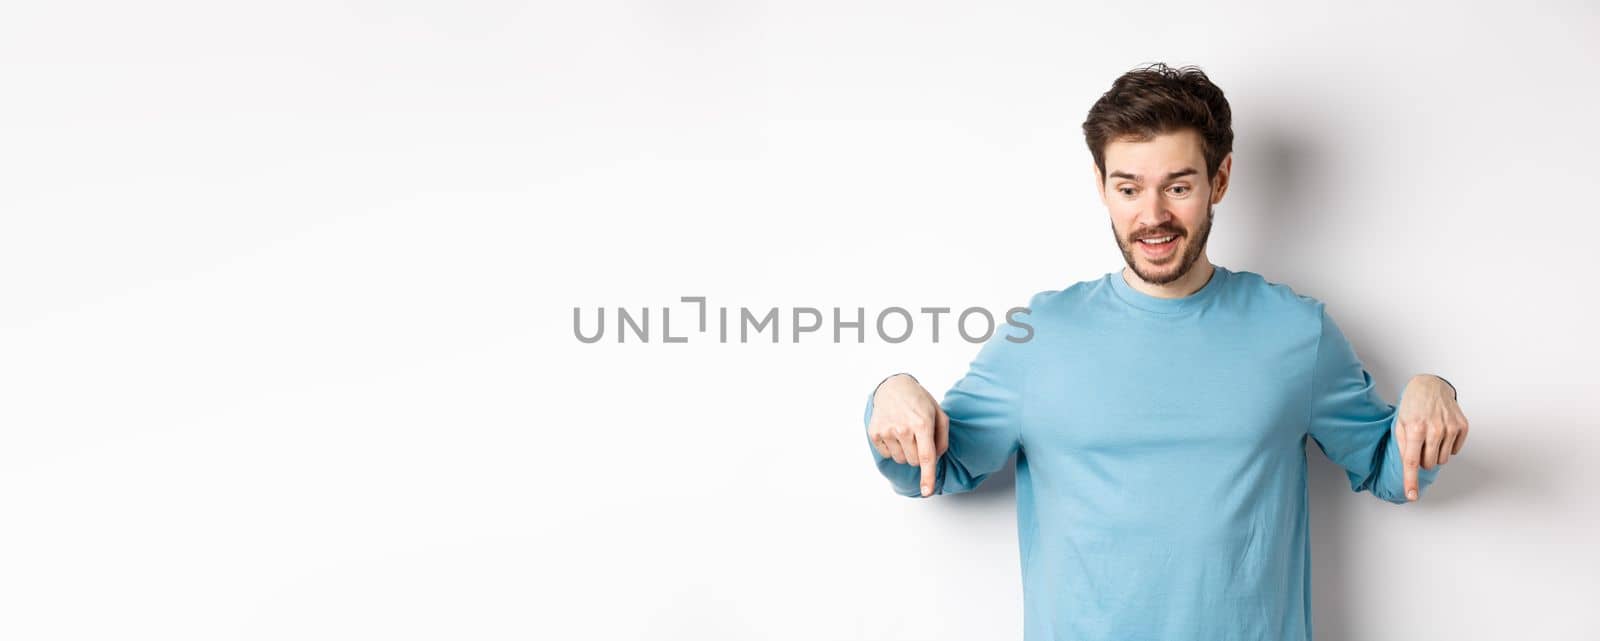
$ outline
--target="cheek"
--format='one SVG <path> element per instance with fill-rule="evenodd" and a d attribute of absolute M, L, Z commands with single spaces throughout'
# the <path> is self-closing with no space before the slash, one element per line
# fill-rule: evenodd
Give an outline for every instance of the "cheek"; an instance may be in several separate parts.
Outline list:
<path fill-rule="evenodd" d="M 1175 212 L 1187 229 L 1195 229 L 1203 225 L 1207 214 L 1207 202 L 1204 200 L 1194 200 L 1196 201 L 1186 203 L 1175 210 Z"/>
<path fill-rule="evenodd" d="M 1113 213 L 1112 222 L 1115 235 L 1120 239 L 1127 236 L 1132 228 L 1132 217 L 1128 216 L 1124 216 Z"/>
<path fill-rule="evenodd" d="M 1130 230 L 1139 215 L 1140 211 L 1136 204 L 1122 203 L 1112 202 L 1108 208 L 1110 214 L 1114 225 L 1120 233 L 1124 233 Z"/>

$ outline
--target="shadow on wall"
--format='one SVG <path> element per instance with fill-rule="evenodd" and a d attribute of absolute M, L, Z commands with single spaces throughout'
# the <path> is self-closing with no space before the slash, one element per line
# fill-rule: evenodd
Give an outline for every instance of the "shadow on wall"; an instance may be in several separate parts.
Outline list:
<path fill-rule="evenodd" d="M 1352 249 L 1325 245 L 1300 246 L 1287 240 L 1297 238 L 1325 238 L 1338 225 L 1383 225 L 1383 220 L 1360 220 L 1359 216 L 1382 217 L 1388 213 L 1346 211 L 1336 192 L 1308 177 L 1348 173 L 1321 166 L 1319 150 L 1330 147 L 1313 128 L 1269 121 L 1251 131 L 1251 139 L 1242 155 L 1248 154 L 1248 180 L 1257 199 L 1252 205 L 1238 209 L 1240 233 L 1254 240 L 1240 246 L 1241 263 L 1272 281 L 1288 284 L 1300 293 L 1335 291 L 1340 271 L 1326 269 L 1327 265 L 1360 258 L 1346 255 Z M 1350 608 L 1366 585 L 1395 577 L 1357 576 L 1348 570 L 1358 565 L 1350 562 L 1370 548 L 1370 540 L 1349 517 L 1352 501 L 1381 501 L 1367 491 L 1355 496 L 1345 471 L 1329 460 L 1309 438 L 1306 442 L 1312 554 L 1313 627 L 1319 639 L 1355 639 Z M 1400 371 L 1383 358 L 1388 340 L 1360 316 L 1338 313 L 1338 301 L 1316 296 L 1324 301 L 1353 345 L 1387 401 L 1394 402 L 1401 387 L 1414 372 Z M 1489 482 L 1480 466 L 1460 458 L 1446 465 L 1455 469 L 1443 473 L 1420 502 L 1393 507 L 1400 510 L 1425 511 L 1473 493 L 1473 487 Z"/>
<path fill-rule="evenodd" d="M 1236 164 L 1249 167 L 1234 178 L 1247 180 L 1256 199 L 1252 206 L 1231 209 L 1239 229 L 1231 230 L 1252 240 L 1240 246 L 1241 264 L 1274 282 L 1285 283 L 1303 294 L 1330 290 L 1319 286 L 1317 263 L 1327 259 L 1318 250 L 1283 242 L 1290 238 L 1324 238 L 1330 198 L 1317 198 L 1310 176 L 1319 171 L 1317 131 L 1265 119 L 1236 148 Z M 1351 490 L 1343 470 L 1329 460 L 1309 438 L 1306 447 L 1312 555 L 1312 628 L 1319 639 L 1351 639 L 1347 608 L 1364 579 L 1347 572 L 1352 555 L 1360 554 L 1359 532 L 1353 531 L 1347 513 Z M 1334 301 L 1323 300 L 1361 356 L 1368 357 L 1374 350 L 1361 350 L 1359 346 L 1372 344 L 1361 336 L 1366 333 L 1355 319 L 1338 313 Z M 1379 359 L 1364 358 L 1364 365 L 1377 382 L 1394 381 L 1396 374 Z M 1431 487 L 1426 500 L 1438 498 Z"/>

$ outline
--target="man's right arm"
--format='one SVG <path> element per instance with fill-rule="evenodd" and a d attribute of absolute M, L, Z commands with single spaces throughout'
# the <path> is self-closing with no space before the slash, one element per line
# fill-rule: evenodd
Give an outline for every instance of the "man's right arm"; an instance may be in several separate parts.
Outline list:
<path fill-rule="evenodd" d="M 1026 345 L 1008 342 L 1001 332 L 996 332 L 973 360 L 966 375 L 951 388 L 937 407 L 948 419 L 948 446 L 932 465 L 932 478 L 927 480 L 931 495 L 962 493 L 975 489 L 992 473 L 1002 468 L 1009 457 L 1020 448 L 1021 392 L 1015 383 L 1022 379 L 1011 370 L 1020 369 L 1012 351 Z M 873 442 L 875 436 L 886 439 L 897 428 L 908 429 L 933 441 L 938 430 L 937 417 L 909 426 L 906 411 L 876 412 L 879 403 L 892 402 L 892 408 L 906 407 L 913 396 L 932 398 L 909 374 L 896 374 L 907 378 L 886 386 L 887 378 L 868 396 L 864 418 L 868 443 L 877 469 L 888 479 L 897 495 L 922 498 L 924 467 L 897 460 Z"/>

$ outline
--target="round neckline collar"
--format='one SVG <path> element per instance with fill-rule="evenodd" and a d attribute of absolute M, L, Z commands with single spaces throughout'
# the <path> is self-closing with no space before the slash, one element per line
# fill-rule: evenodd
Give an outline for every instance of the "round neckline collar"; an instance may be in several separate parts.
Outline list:
<path fill-rule="evenodd" d="M 1171 314 L 1184 312 L 1195 308 L 1214 296 L 1231 273 L 1225 267 L 1212 263 L 1213 273 L 1201 288 L 1186 296 L 1175 298 L 1163 298 L 1150 295 L 1136 290 L 1126 282 L 1123 268 L 1106 275 L 1112 285 L 1113 290 L 1122 300 L 1130 305 L 1143 310 L 1160 314 Z"/>

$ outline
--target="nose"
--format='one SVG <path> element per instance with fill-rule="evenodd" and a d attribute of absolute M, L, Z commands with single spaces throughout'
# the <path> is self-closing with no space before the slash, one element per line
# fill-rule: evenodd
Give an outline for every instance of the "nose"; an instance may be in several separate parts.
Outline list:
<path fill-rule="evenodd" d="M 1135 229 L 1142 229 L 1160 226 L 1176 218 L 1169 209 L 1168 203 L 1159 190 L 1147 190 L 1147 194 L 1153 194 L 1141 199 L 1139 205 L 1138 214 L 1133 221 Z"/>

